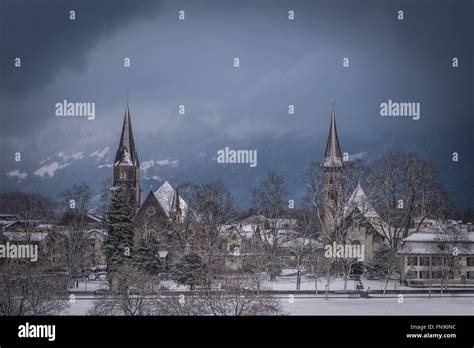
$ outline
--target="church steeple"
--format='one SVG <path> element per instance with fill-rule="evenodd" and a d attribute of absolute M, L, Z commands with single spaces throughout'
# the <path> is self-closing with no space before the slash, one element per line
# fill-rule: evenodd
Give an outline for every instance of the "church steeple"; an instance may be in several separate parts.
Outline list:
<path fill-rule="evenodd" d="M 331 121 L 329 131 L 326 147 L 325 154 L 323 160 L 321 164 L 322 167 L 330 168 L 341 167 L 343 166 L 343 160 L 337 131 L 335 115 L 334 100 L 333 101 L 333 108 L 331 117 Z"/>
<path fill-rule="evenodd" d="M 131 122 L 129 106 L 127 100 L 127 105 L 125 113 L 119 145 L 116 154 L 115 160 L 115 164 L 121 163 L 131 165 L 139 166 L 139 162 L 137 152 L 135 148 L 134 140 Z"/>
<path fill-rule="evenodd" d="M 116 154 L 114 164 L 114 169 L 113 186 L 116 187 L 120 186 L 129 191 L 130 197 L 130 203 L 133 207 L 135 212 L 140 206 L 141 195 L 140 182 L 140 165 L 137 152 L 135 147 L 133 134 L 129 106 L 127 97 L 127 104 L 118 148 Z"/>
<path fill-rule="evenodd" d="M 333 235 L 336 239 L 340 237 L 337 232 L 340 219 L 342 215 L 343 201 L 343 185 L 342 180 L 344 168 L 344 164 L 336 126 L 334 100 L 333 101 L 333 107 L 325 153 L 321 165 L 324 171 L 323 197 L 324 225 L 327 233 Z"/>
<path fill-rule="evenodd" d="M 178 188 L 176 185 L 175 191 L 174 202 L 173 202 L 174 207 L 172 207 L 174 215 L 174 222 L 177 223 L 181 223 L 182 221 L 182 214 L 180 204 L 180 198 Z"/>

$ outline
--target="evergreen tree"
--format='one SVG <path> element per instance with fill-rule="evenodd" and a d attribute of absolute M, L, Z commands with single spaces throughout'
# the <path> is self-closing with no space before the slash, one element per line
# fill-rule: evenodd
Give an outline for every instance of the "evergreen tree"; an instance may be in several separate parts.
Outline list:
<path fill-rule="evenodd" d="M 136 242 L 135 250 L 133 256 L 133 263 L 135 268 L 147 274 L 151 274 L 155 275 L 162 271 L 162 265 L 160 261 L 159 254 L 159 244 L 156 240 L 152 238 L 148 240 L 141 238 Z"/>
<path fill-rule="evenodd" d="M 179 260 L 174 269 L 173 278 L 177 283 L 190 286 L 190 289 L 193 291 L 196 285 L 201 284 L 205 282 L 206 272 L 206 265 L 203 260 L 198 254 L 191 253 L 185 255 Z"/>
<path fill-rule="evenodd" d="M 109 273 L 113 273 L 118 267 L 131 260 L 134 232 L 132 221 L 132 207 L 128 193 L 124 188 L 120 187 L 113 192 L 110 208 L 107 215 L 108 235 L 104 243 L 104 251 L 106 258 Z"/>
<path fill-rule="evenodd" d="M 387 288 L 389 282 L 392 277 L 400 272 L 400 256 L 394 249 L 387 245 L 383 245 L 375 251 L 374 256 L 368 261 L 367 266 L 368 271 L 380 276 L 385 280 L 385 285 L 383 294 L 385 295 Z"/>

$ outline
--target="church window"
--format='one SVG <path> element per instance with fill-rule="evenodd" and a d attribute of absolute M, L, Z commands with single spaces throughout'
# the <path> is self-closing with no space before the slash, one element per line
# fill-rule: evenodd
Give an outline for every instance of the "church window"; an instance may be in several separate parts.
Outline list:
<path fill-rule="evenodd" d="M 127 177 L 127 175 L 125 171 L 124 170 L 120 170 L 120 178 L 122 179 L 126 179 Z"/>
<path fill-rule="evenodd" d="M 146 210 L 147 215 L 151 216 L 155 215 L 156 211 L 154 207 L 153 206 L 149 206 Z"/>

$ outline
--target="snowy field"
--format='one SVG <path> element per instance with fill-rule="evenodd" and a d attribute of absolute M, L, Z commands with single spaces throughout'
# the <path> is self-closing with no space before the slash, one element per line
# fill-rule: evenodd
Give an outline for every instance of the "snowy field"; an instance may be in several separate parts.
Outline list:
<path fill-rule="evenodd" d="M 412 297 L 404 294 L 403 303 L 399 303 L 399 296 L 391 297 L 380 297 L 367 299 L 359 298 L 331 298 L 327 300 L 323 298 L 306 298 L 295 295 L 293 299 L 289 298 L 281 301 L 283 309 L 290 315 L 474 315 L 474 297 L 432 297 L 431 299 L 424 297 Z"/>
<path fill-rule="evenodd" d="M 368 299 L 356 298 L 349 298 L 341 296 L 327 299 L 322 296 L 289 295 L 279 297 L 283 310 L 290 315 L 474 315 L 474 296 L 461 297 L 460 295 L 454 296 L 434 296 L 430 299 L 426 297 L 421 297 L 413 295 L 404 295 L 403 303 L 399 303 L 399 296 L 383 297 L 376 297 Z M 86 315 L 87 311 L 92 305 L 93 301 L 91 297 L 77 296 L 75 303 L 70 304 L 70 307 L 63 312 L 63 315 Z"/>
<path fill-rule="evenodd" d="M 284 271 L 288 271 L 271 282 L 266 274 L 262 274 L 262 286 L 267 289 L 281 291 L 291 291 L 296 290 L 296 276 L 288 270 Z M 79 281 L 77 288 L 73 289 L 73 291 L 87 291 L 92 292 L 99 289 L 103 289 L 107 288 L 107 281 Z M 301 283 L 301 290 L 315 290 L 315 286 L 317 286 L 318 291 L 323 292 L 326 288 L 326 280 L 318 280 L 316 284 L 314 278 L 303 276 Z M 384 281 L 362 279 L 363 289 L 378 290 L 383 290 L 385 283 Z M 172 281 L 161 281 L 159 286 L 165 289 L 183 291 L 187 291 L 190 289 L 187 286 L 179 285 Z M 402 290 L 406 291 L 415 290 L 419 290 L 416 288 L 411 288 L 401 284 L 396 280 L 392 280 L 387 287 L 387 290 Z M 334 291 L 339 291 L 344 290 L 344 280 L 340 278 L 336 279 L 331 279 L 329 286 L 329 290 Z M 359 282 L 352 280 L 348 280 L 346 286 L 346 290 L 356 290 L 356 286 Z"/>
<path fill-rule="evenodd" d="M 283 294 L 277 295 L 284 311 L 290 315 L 474 315 L 474 294 L 441 295 L 435 294 L 430 298 L 426 294 L 418 295 L 409 292 L 418 289 L 405 286 L 394 280 L 389 283 L 387 289 L 403 292 L 403 303 L 396 294 L 388 294 L 384 297 L 380 294 L 371 294 L 369 299 L 361 298 L 351 298 L 347 295 L 338 295 L 330 294 L 329 299 L 325 299 L 326 280 L 319 280 L 316 285 L 314 278 L 302 276 L 301 290 L 308 290 L 313 291 L 317 285 L 319 295 L 289 295 Z M 92 305 L 94 296 L 92 291 L 107 288 L 107 281 L 80 282 L 77 291 L 89 291 L 90 295 L 77 294 L 75 303 L 73 303 L 64 311 L 63 315 L 85 315 Z M 262 274 L 263 288 L 280 291 L 296 291 L 296 279 L 294 271 L 286 268 L 276 281 L 270 281 L 267 275 Z M 356 290 L 356 285 L 362 285 L 364 290 L 383 290 L 384 281 L 362 279 L 361 282 L 348 279 L 345 290 Z M 188 287 L 179 285 L 172 281 L 161 281 L 159 288 L 173 290 L 183 294 L 189 291 Z M 331 279 L 329 291 L 340 291 L 344 289 L 344 279 Z"/>

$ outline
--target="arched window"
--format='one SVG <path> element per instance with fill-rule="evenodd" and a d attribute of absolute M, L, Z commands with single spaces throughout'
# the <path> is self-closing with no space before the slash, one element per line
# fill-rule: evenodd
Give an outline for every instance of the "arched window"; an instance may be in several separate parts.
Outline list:
<path fill-rule="evenodd" d="M 126 179 L 127 177 L 126 172 L 124 170 L 120 170 L 120 178 L 122 179 Z"/>

